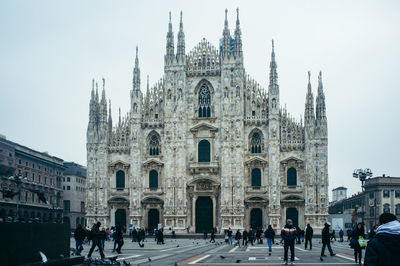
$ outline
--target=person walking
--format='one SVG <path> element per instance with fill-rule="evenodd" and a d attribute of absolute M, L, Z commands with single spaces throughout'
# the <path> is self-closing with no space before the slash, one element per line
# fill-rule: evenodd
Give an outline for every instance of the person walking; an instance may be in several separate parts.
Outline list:
<path fill-rule="evenodd" d="M 334 239 L 335 242 L 336 240 L 336 236 L 335 235 L 336 233 L 334 229 L 332 231 L 330 240 Z"/>
<path fill-rule="evenodd" d="M 273 230 L 271 225 L 268 225 L 268 227 L 264 233 L 265 238 L 266 238 L 269 250 L 269 256 L 271 256 L 272 248 L 272 242 L 274 238 L 275 234 L 275 231 Z"/>
<path fill-rule="evenodd" d="M 343 240 L 344 232 L 342 228 L 341 228 L 339 232 L 340 241 L 339 239 L 339 241 L 341 242 L 345 241 Z"/>
<path fill-rule="evenodd" d="M 228 238 L 228 244 L 231 245 L 232 245 L 232 231 L 230 227 L 229 228 L 227 232 Z"/>
<path fill-rule="evenodd" d="M 289 218 L 286 223 L 286 224 L 281 231 L 281 235 L 282 239 L 284 242 L 284 262 L 286 266 L 288 263 L 288 250 L 290 247 L 291 257 L 291 264 L 293 264 L 295 259 L 294 248 L 295 240 L 297 236 L 296 233 L 296 229 L 293 225 L 293 221 Z"/>
<path fill-rule="evenodd" d="M 330 224 L 331 223 L 327 222 L 324 227 L 322 231 L 322 242 L 321 257 L 322 260 L 322 257 L 326 257 L 325 253 L 324 255 L 325 249 L 327 247 L 329 251 L 331 256 L 335 256 L 336 254 L 332 251 L 330 239 L 331 239 L 332 233 L 330 233 Z"/>
<path fill-rule="evenodd" d="M 132 242 L 136 242 L 137 240 L 137 235 L 138 233 L 135 227 L 134 227 L 132 231 Z"/>
<path fill-rule="evenodd" d="M 388 213 L 384 213 L 379 216 L 379 222 L 380 226 L 377 228 L 375 237 L 368 242 L 365 255 L 364 264 L 366 266 L 387 266 L 398 265 L 400 261 L 400 224 L 395 215 Z"/>
<path fill-rule="evenodd" d="M 139 246 L 143 248 L 144 247 L 144 243 L 143 243 L 145 239 L 145 233 L 143 228 L 140 228 L 138 232 L 138 242 Z"/>
<path fill-rule="evenodd" d="M 90 232 L 90 237 L 92 241 L 92 245 L 90 249 L 88 254 L 88 258 L 90 258 L 96 246 L 97 246 L 101 257 L 103 260 L 105 257 L 101 244 L 101 236 L 99 228 L 100 228 L 101 224 L 100 222 L 96 222 L 98 223 L 94 224 Z"/>
<path fill-rule="evenodd" d="M 301 231 L 302 231 L 300 227 L 298 225 L 296 228 L 297 244 L 301 244 Z"/>
<path fill-rule="evenodd" d="M 165 244 L 164 241 L 163 233 L 163 229 L 162 228 L 158 230 L 157 233 L 157 244 Z"/>
<path fill-rule="evenodd" d="M 312 242 L 313 232 L 313 228 L 309 225 L 311 224 L 307 224 L 307 226 L 305 230 L 305 249 L 307 249 L 307 245 L 309 241 L 309 245 L 311 251 L 312 248 Z"/>
<path fill-rule="evenodd" d="M 239 228 L 236 233 L 235 238 L 236 241 L 235 246 L 236 246 L 240 247 L 240 241 L 242 236 Z"/>
<path fill-rule="evenodd" d="M 243 237 L 242 246 L 246 245 L 247 247 L 248 241 L 248 233 L 245 227 L 243 234 Z"/>
<path fill-rule="evenodd" d="M 210 241 L 211 243 L 215 243 L 215 231 L 213 227 L 211 230 L 211 237 Z"/>
<path fill-rule="evenodd" d="M 359 241 L 362 237 L 363 240 L 365 237 L 364 227 L 362 223 L 358 223 L 354 230 L 353 231 L 351 236 L 352 240 L 350 241 L 350 245 L 354 250 L 355 263 L 357 263 L 358 262 L 361 266 L 362 252 L 362 248 L 359 242 Z"/>
<path fill-rule="evenodd" d="M 256 236 L 257 244 L 260 244 L 260 240 L 262 232 L 258 227 L 256 230 Z"/>
<path fill-rule="evenodd" d="M 119 222 L 115 228 L 115 242 L 117 243 L 117 247 L 116 250 L 118 254 L 122 254 L 121 249 L 124 243 L 123 238 L 122 228 L 120 223 Z"/>
<path fill-rule="evenodd" d="M 86 232 L 83 228 L 81 224 L 77 224 L 77 226 L 74 232 L 74 237 L 76 246 L 75 253 L 76 255 L 80 255 L 80 254 L 83 249 L 83 243 L 86 236 Z"/>
<path fill-rule="evenodd" d="M 104 226 L 100 232 L 100 240 L 103 251 L 104 251 L 105 243 L 105 242 L 107 238 L 107 234 L 105 229 Z"/>
<path fill-rule="evenodd" d="M 252 229 L 251 227 L 248 233 L 248 241 L 252 244 L 250 245 L 254 246 L 254 234 Z"/>

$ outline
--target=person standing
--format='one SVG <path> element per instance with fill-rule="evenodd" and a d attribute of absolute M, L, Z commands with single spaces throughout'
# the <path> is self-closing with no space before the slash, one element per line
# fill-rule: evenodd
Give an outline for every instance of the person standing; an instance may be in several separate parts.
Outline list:
<path fill-rule="evenodd" d="M 293 221 L 290 219 L 288 219 L 286 224 L 281 231 L 281 236 L 284 242 L 284 262 L 286 266 L 288 263 L 288 250 L 290 247 L 291 257 L 291 264 L 293 264 L 295 259 L 294 248 L 295 240 L 297 236 L 296 233 L 296 229 L 293 225 Z"/>
<path fill-rule="evenodd" d="M 261 231 L 258 227 L 256 230 L 256 234 L 257 244 L 260 244 L 261 232 Z"/>
<path fill-rule="evenodd" d="M 81 224 L 77 224 L 77 227 L 74 232 L 74 237 L 76 244 L 76 248 L 75 253 L 76 255 L 80 255 L 80 254 L 83 249 L 83 242 L 86 236 L 86 232 L 83 228 Z"/>
<path fill-rule="evenodd" d="M 252 229 L 251 227 L 248 233 L 248 240 L 251 244 L 253 247 L 254 243 L 254 234 Z"/>
<path fill-rule="evenodd" d="M 359 242 L 359 241 L 362 236 L 363 240 L 365 237 L 364 227 L 362 223 L 358 223 L 356 227 L 353 231 L 351 237 L 352 239 L 350 243 L 351 246 L 354 250 L 355 263 L 357 263 L 357 259 L 358 257 L 358 262 L 361 266 L 362 252 L 362 248 Z"/>
<path fill-rule="evenodd" d="M 145 233 L 143 228 L 140 228 L 138 232 L 138 242 L 139 246 L 143 248 L 144 246 L 144 242 L 143 244 L 145 237 Z"/>
<path fill-rule="evenodd" d="M 395 215 L 388 213 L 384 213 L 379 216 L 379 222 L 380 226 L 377 228 L 375 237 L 368 242 L 365 255 L 364 264 L 366 266 L 386 266 L 397 265 L 400 261 L 400 224 Z"/>
<path fill-rule="evenodd" d="M 339 241 L 341 242 L 345 241 L 343 240 L 344 232 L 342 228 L 341 228 L 339 232 L 340 241 L 339 239 Z"/>
<path fill-rule="evenodd" d="M 269 224 L 267 229 L 264 233 L 265 238 L 266 238 L 269 250 L 269 256 L 271 256 L 272 248 L 272 242 L 274 238 L 275 234 L 274 229 L 273 231 L 271 224 L 270 226 Z"/>
<path fill-rule="evenodd" d="M 136 242 L 137 240 L 137 235 L 138 233 L 135 227 L 134 226 L 132 233 L 132 242 Z"/>
<path fill-rule="evenodd" d="M 116 250 L 118 254 L 122 254 L 121 249 L 124 243 L 123 241 L 123 237 L 122 228 L 120 223 L 119 222 L 115 228 L 115 242 L 117 243 L 117 247 Z"/>
<path fill-rule="evenodd" d="M 100 228 L 101 224 L 100 222 L 96 222 L 98 223 L 94 224 L 90 232 L 90 237 L 92 241 L 92 245 L 90 249 L 88 254 L 88 258 L 90 258 L 96 246 L 97 246 L 102 259 L 106 258 L 105 257 L 101 244 L 101 236 L 99 228 Z"/>
<path fill-rule="evenodd" d="M 324 227 L 322 231 L 322 242 L 321 257 L 326 257 L 325 253 L 324 255 L 325 249 L 327 247 L 329 251 L 331 256 L 335 256 L 336 254 L 332 251 L 330 239 L 331 239 L 332 233 L 330 233 L 330 224 L 331 223 L 327 222 Z"/>
<path fill-rule="evenodd" d="M 161 227 L 157 232 L 157 244 L 165 244 L 164 241 L 163 233 L 163 229 Z"/>
<path fill-rule="evenodd" d="M 215 243 L 215 231 L 213 227 L 211 230 L 211 237 L 210 241 L 211 243 Z"/>
<path fill-rule="evenodd" d="M 347 235 L 347 242 L 349 242 L 351 238 L 351 235 L 352 231 L 353 230 L 349 229 L 346 231 Z"/>
<path fill-rule="evenodd" d="M 301 244 L 301 231 L 302 231 L 300 227 L 298 226 L 296 226 L 296 232 L 297 240 L 297 244 Z"/>
<path fill-rule="evenodd" d="M 307 244 L 309 241 L 310 251 L 312 248 L 312 242 L 313 232 L 313 228 L 309 225 L 311 224 L 307 224 L 307 226 L 305 232 L 305 249 L 307 249 Z"/>
<path fill-rule="evenodd" d="M 228 244 L 231 245 L 232 245 L 232 231 L 230 227 L 229 228 L 227 232 L 228 236 Z"/>
<path fill-rule="evenodd" d="M 246 229 L 244 229 L 243 236 L 242 246 L 246 245 L 247 247 L 248 241 L 248 233 Z"/>
<path fill-rule="evenodd" d="M 241 229 L 238 229 L 235 236 L 236 244 L 234 245 L 240 247 L 240 243 L 241 237 L 242 236 L 240 230 Z"/>

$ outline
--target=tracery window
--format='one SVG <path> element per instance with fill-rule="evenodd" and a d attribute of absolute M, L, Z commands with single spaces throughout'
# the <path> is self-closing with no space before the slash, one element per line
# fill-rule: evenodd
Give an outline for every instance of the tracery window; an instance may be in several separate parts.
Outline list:
<path fill-rule="evenodd" d="M 149 154 L 150 156 L 154 156 L 159 155 L 161 151 L 160 147 L 160 143 L 159 138 L 157 134 L 153 133 L 150 138 L 149 141 Z"/>
<path fill-rule="evenodd" d="M 203 84 L 200 89 L 199 92 L 198 105 L 199 103 L 199 117 L 211 117 L 211 108 L 210 103 L 211 105 L 211 99 L 210 90 L 206 84 Z"/>
<path fill-rule="evenodd" d="M 251 139 L 251 153 L 261 153 L 262 151 L 262 143 L 260 135 L 258 132 L 254 132 Z"/>

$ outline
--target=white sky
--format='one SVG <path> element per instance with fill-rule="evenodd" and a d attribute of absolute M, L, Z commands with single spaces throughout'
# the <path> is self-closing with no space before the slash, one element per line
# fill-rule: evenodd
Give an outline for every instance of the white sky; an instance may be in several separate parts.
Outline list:
<path fill-rule="evenodd" d="M 106 80 L 106 94 L 112 101 L 114 122 L 117 120 L 118 106 L 124 112 L 128 112 L 135 48 L 138 44 L 143 91 L 145 88 L 146 74 L 150 74 L 150 82 L 155 83 L 162 75 L 169 10 L 172 14 L 175 43 L 179 20 L 179 11 L 183 11 L 187 53 L 204 37 L 216 46 L 223 30 L 224 9 L 228 8 L 229 27 L 233 34 L 237 6 L 240 12 L 245 67 L 247 72 L 266 88 L 267 87 L 272 37 L 275 42 L 282 105 L 295 117 L 303 116 L 307 81 L 307 71 L 311 70 L 313 90 L 316 96 L 318 70 L 322 70 L 327 104 L 329 139 L 329 163 L 330 189 L 341 185 L 348 186 L 350 194 L 360 190 L 360 182 L 351 177 L 355 168 L 371 168 L 374 174 L 400 176 L 399 144 L 398 139 L 400 124 L 399 112 L 400 42 L 400 1 L 163 1 L 20 1 L 2 0 L 0 4 L 0 133 L 6 135 L 8 139 L 41 151 L 46 151 L 65 160 L 86 164 L 86 131 L 88 119 L 88 108 L 92 77 L 100 81 L 103 76 Z"/>

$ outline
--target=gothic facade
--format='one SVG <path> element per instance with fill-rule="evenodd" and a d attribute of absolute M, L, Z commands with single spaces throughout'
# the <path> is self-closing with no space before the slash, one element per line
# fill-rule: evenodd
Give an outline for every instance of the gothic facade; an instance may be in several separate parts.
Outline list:
<path fill-rule="evenodd" d="M 185 38 L 181 14 L 176 53 L 170 16 L 167 38 L 164 71 L 164 76 L 151 88 L 147 79 L 147 92 L 142 94 L 138 52 L 137 47 L 133 73 L 133 84 L 130 93 L 131 109 L 114 124 L 111 117 L 111 103 L 107 104 L 104 81 L 100 100 L 97 84 L 93 80 L 87 134 L 87 169 L 86 216 L 90 225 L 98 220 L 107 226 L 113 225 L 119 222 L 126 226 L 130 224 L 150 229 L 160 224 L 166 227 L 187 229 L 191 232 L 209 231 L 213 227 L 220 231 L 229 227 L 234 228 L 265 227 L 271 224 L 275 229 L 283 226 L 287 218 L 292 218 L 302 229 L 309 222 L 318 232 L 328 217 L 327 121 L 321 72 L 318 78 L 318 90 L 315 107 L 309 73 L 309 80 L 306 96 L 304 122 L 295 120 L 280 104 L 277 66 L 273 41 L 269 71 L 269 84 L 266 90 L 246 73 L 243 63 L 242 38 L 238 13 L 234 32 L 231 36 L 225 10 L 225 20 L 222 37 L 217 48 L 203 38 L 189 53 L 185 53 Z"/>

